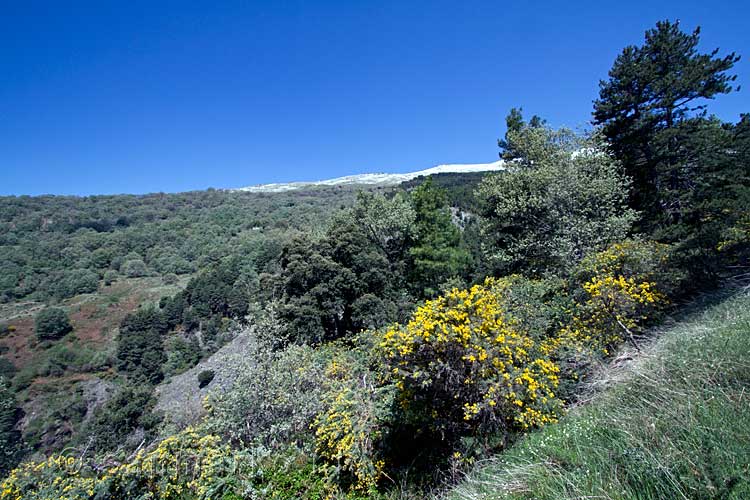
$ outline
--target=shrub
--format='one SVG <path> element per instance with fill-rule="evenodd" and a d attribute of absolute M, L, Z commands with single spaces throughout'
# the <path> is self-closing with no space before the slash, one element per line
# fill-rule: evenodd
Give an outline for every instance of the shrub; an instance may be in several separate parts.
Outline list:
<path fill-rule="evenodd" d="M 148 272 L 146 265 L 142 260 L 138 259 L 132 259 L 124 262 L 120 268 L 120 272 L 126 276 L 131 278 L 147 276 Z"/>
<path fill-rule="evenodd" d="M 637 348 L 636 335 L 644 325 L 656 318 L 658 314 L 669 302 L 669 297 L 679 286 L 683 274 L 671 268 L 669 261 L 670 246 L 658 243 L 629 240 L 616 244 L 583 260 L 578 269 L 576 279 L 579 285 L 577 302 L 573 319 L 562 331 L 559 341 L 565 344 L 578 344 L 608 354 L 612 348 L 627 339 Z"/>
<path fill-rule="evenodd" d="M 115 282 L 118 278 L 118 274 L 116 271 L 112 270 L 108 270 L 104 273 L 103 280 L 105 285 L 108 286 Z"/>
<path fill-rule="evenodd" d="M 17 371 L 15 365 L 4 357 L 0 357 L 0 378 L 4 378 L 10 381 L 14 377 Z"/>
<path fill-rule="evenodd" d="M 46 308 L 39 313 L 35 320 L 35 332 L 39 340 L 55 340 L 60 338 L 68 333 L 73 329 L 69 321 L 67 313 L 63 309 L 57 308 Z"/>
<path fill-rule="evenodd" d="M 66 298 L 74 296 L 78 294 L 87 293 L 92 293 L 97 291 L 99 278 L 96 273 L 88 269 L 74 269 L 64 273 L 56 284 L 56 295 L 61 298 Z"/>
<path fill-rule="evenodd" d="M 204 388 L 213 380 L 215 376 L 215 372 L 212 370 L 203 370 L 197 376 L 200 388 Z"/>
<path fill-rule="evenodd" d="M 282 351 L 274 352 L 265 345 L 252 347 L 243 354 L 247 362 L 238 370 L 239 375 L 234 383 L 233 389 L 227 393 L 212 394 L 209 400 L 210 414 L 206 424 L 211 433 L 221 435 L 235 443 L 251 444 L 276 449 L 293 442 L 306 446 L 310 441 L 309 430 L 315 416 L 321 409 L 321 382 L 330 353 L 324 349 L 317 350 L 310 347 L 293 345 Z"/>
<path fill-rule="evenodd" d="M 158 420 L 151 412 L 154 402 L 149 388 L 130 386 L 124 386 L 103 405 L 96 409 L 86 432 L 98 450 L 109 450 L 125 445 L 130 434 L 137 429 L 142 429 L 146 437 L 151 437 Z"/>
<path fill-rule="evenodd" d="M 257 463 L 261 457 L 245 452 L 233 450 L 216 436 L 202 434 L 189 427 L 178 434 L 166 438 L 150 451 L 141 450 L 125 463 L 113 463 L 111 459 L 101 462 L 57 455 L 40 462 L 27 462 L 16 468 L 0 486 L 0 499 L 6 500 L 65 498 L 87 499 L 100 498 L 121 498 L 202 499 L 263 498 L 263 490 L 255 485 L 261 473 Z"/>
<path fill-rule="evenodd" d="M 22 412 L 18 406 L 15 396 L 8 385 L 5 377 L 0 374 L 0 474 L 4 474 L 17 463 L 21 456 L 22 450 L 22 446 L 21 434 L 17 428 L 17 423 L 22 416 Z"/>
<path fill-rule="evenodd" d="M 200 345 L 196 337 L 191 335 L 187 338 L 180 336 L 173 336 L 167 339 L 166 344 L 166 354 L 167 358 L 163 368 L 165 376 L 175 375 L 183 372 L 195 366 L 201 360 L 202 352 Z"/>
<path fill-rule="evenodd" d="M 399 389 L 399 398 L 408 421 L 424 425 L 433 432 L 454 441 L 463 436 L 486 436 L 498 432 L 506 441 L 512 431 L 527 429 L 556 420 L 560 405 L 556 392 L 559 368 L 541 352 L 539 343 L 508 320 L 500 295 L 492 289 L 505 284 L 500 280 L 489 279 L 482 285 L 477 285 L 468 290 L 455 289 L 417 309 L 406 327 L 396 326 L 386 332 L 380 345 L 389 371 Z"/>
<path fill-rule="evenodd" d="M 178 283 L 179 279 L 177 275 L 173 273 L 169 273 L 165 275 L 164 275 L 162 279 L 165 284 L 172 285 Z"/>
<path fill-rule="evenodd" d="M 325 389 L 322 399 L 323 410 L 317 415 L 314 421 L 316 453 L 325 460 L 324 470 L 325 475 L 336 480 L 336 486 L 341 485 L 346 490 L 374 493 L 378 482 L 383 476 L 386 464 L 383 449 L 392 417 L 392 406 L 395 396 L 394 386 L 380 383 L 377 366 L 373 366 L 376 341 L 370 333 L 364 332 L 353 341 L 355 348 L 344 347 L 336 353 L 326 369 L 324 385 Z"/>

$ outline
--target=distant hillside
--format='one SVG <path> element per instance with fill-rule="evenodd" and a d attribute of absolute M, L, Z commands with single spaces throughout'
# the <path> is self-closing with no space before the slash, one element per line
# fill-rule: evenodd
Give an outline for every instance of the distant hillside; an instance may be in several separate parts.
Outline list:
<path fill-rule="evenodd" d="M 455 173 L 463 174 L 479 172 L 500 171 L 504 169 L 504 161 L 500 160 L 495 162 L 482 164 L 446 164 L 419 171 L 406 173 L 367 173 L 317 181 L 303 181 L 297 182 L 264 184 L 239 188 L 238 191 L 257 192 L 281 192 L 295 190 L 312 186 L 366 185 L 394 185 L 420 177 L 424 177 L 436 174 Z"/>
<path fill-rule="evenodd" d="M 401 190 L 411 191 L 426 180 L 422 175 L 401 185 L 309 185 L 291 191 L 263 192 L 212 190 L 170 194 L 159 193 L 146 195 L 0 197 L 0 371 L 11 383 L 25 416 L 19 420 L 19 429 L 32 450 L 48 453 L 68 445 L 91 419 L 95 410 L 119 389 L 114 360 L 121 321 L 140 307 L 159 304 L 161 299 L 197 285 L 212 297 L 218 294 L 214 275 L 195 282 L 194 278 L 215 268 L 220 262 L 242 260 L 242 276 L 252 284 L 253 295 L 244 301 L 259 300 L 260 290 L 275 287 L 272 277 L 279 275 L 282 249 L 303 234 L 322 234 L 336 214 L 353 204 L 360 190 L 379 192 L 389 196 Z M 167 358 L 162 368 L 167 377 L 177 376 L 229 340 L 229 333 L 195 347 L 192 336 L 180 331 L 165 340 Z M 451 205 L 468 211 L 474 203 L 473 191 L 486 172 L 435 174 L 434 183 L 444 189 Z M 49 305 L 62 309 L 69 317 L 73 332 L 53 343 L 40 341 L 35 334 L 35 316 Z M 218 322 L 222 331 L 234 331 L 234 325 Z M 203 322 L 180 318 L 206 329 L 204 312 Z"/>

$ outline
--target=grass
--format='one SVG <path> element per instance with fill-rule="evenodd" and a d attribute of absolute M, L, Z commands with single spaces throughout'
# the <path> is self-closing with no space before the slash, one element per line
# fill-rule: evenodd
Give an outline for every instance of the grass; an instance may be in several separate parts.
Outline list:
<path fill-rule="evenodd" d="M 478 465 L 475 471 L 445 496 L 450 500 L 527 499 L 544 500 L 581 499 L 750 499 L 750 296 L 745 292 L 727 298 L 680 321 L 667 329 L 630 364 L 605 368 L 599 377 L 599 388 L 588 402 L 572 409 L 558 424 L 550 425 L 529 435 L 506 452 Z"/>

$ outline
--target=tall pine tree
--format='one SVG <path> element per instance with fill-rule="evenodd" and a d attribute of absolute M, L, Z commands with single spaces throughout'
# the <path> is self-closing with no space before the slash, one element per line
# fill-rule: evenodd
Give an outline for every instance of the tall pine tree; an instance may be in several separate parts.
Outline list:
<path fill-rule="evenodd" d="M 629 46 L 617 57 L 606 81 L 601 81 L 599 98 L 594 103 L 594 123 L 601 126 L 615 153 L 623 163 L 627 173 L 633 180 L 631 206 L 643 213 L 642 229 L 653 230 L 661 225 L 679 222 L 683 206 L 677 194 L 689 187 L 699 173 L 685 167 L 686 152 L 683 146 L 684 136 L 696 128 L 694 121 L 704 116 L 706 107 L 705 100 L 734 90 L 732 83 L 737 77 L 727 73 L 740 58 L 733 53 L 717 58 L 718 48 L 707 55 L 698 52 L 700 29 L 696 28 L 691 34 L 680 30 L 679 22 L 662 21 L 645 33 L 645 42 L 641 47 Z"/>

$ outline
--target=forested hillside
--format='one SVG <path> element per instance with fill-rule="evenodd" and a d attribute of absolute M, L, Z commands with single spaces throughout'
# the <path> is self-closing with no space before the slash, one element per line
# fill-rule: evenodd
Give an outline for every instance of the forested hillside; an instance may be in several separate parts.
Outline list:
<path fill-rule="evenodd" d="M 573 403 L 582 404 L 582 392 L 624 348 L 636 357 L 660 323 L 700 295 L 720 287 L 747 287 L 750 250 L 750 114 L 728 124 L 707 113 L 710 100 L 735 90 L 732 69 L 739 56 L 698 52 L 699 32 L 685 33 L 676 22 L 663 21 L 647 32 L 643 45 L 625 48 L 600 86 L 590 131 L 553 130 L 542 117 L 525 118 L 520 107 L 507 113 L 507 133 L 498 142 L 506 170 L 490 174 L 439 175 L 390 187 L 323 187 L 284 193 L 210 191 L 169 195 L 89 197 L 17 197 L 0 199 L 0 343 L 2 347 L 0 425 L 2 498 L 422 498 L 455 482 L 480 459 L 508 452 L 539 428 L 556 429 Z"/>

